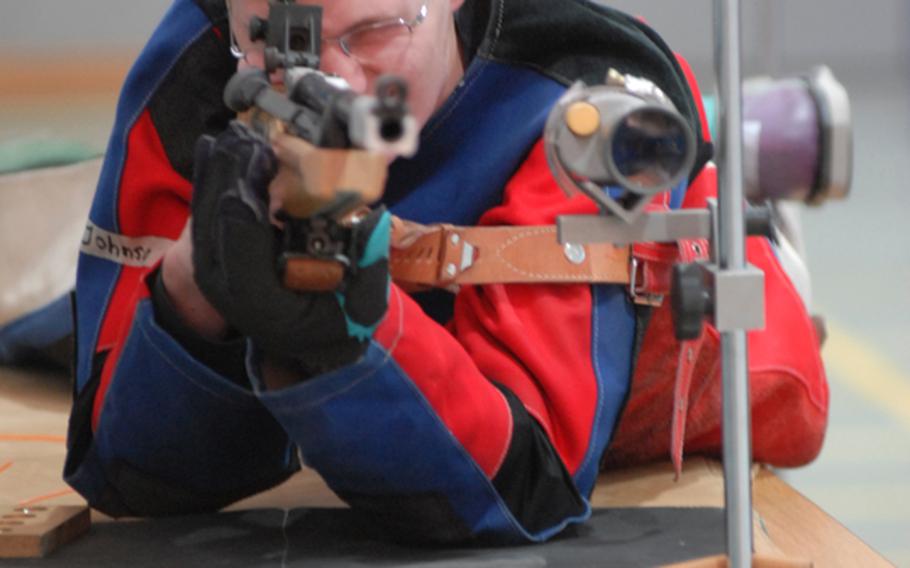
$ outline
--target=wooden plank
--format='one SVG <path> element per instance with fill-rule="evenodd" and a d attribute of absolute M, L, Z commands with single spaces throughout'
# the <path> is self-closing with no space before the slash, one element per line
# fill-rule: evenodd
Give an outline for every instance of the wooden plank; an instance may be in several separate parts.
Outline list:
<path fill-rule="evenodd" d="M 816 566 L 835 567 L 858 567 L 870 568 L 893 566 L 889 562 L 833 518 L 766 468 L 762 468 L 755 476 L 753 483 L 753 507 L 761 517 L 766 532 L 783 553 L 796 557 L 811 558 Z"/>
<path fill-rule="evenodd" d="M 91 525 L 89 508 L 85 506 L 59 506 L 51 507 L 35 506 L 29 507 L 7 506 L 0 509 L 0 558 L 13 558 L 42 557 L 87 532 Z"/>
<path fill-rule="evenodd" d="M 686 459 L 681 476 L 676 480 L 672 465 L 668 462 L 617 470 L 609 470 L 599 476 L 592 498 L 592 505 L 596 507 L 724 507 L 723 469 L 719 463 L 699 456 Z"/>
<path fill-rule="evenodd" d="M 755 554 L 752 559 L 752 568 L 812 568 L 813 564 L 805 560 L 795 560 L 781 557 L 777 557 Z M 724 555 L 720 555 L 669 565 L 665 568 L 728 568 L 728 558 Z"/>
<path fill-rule="evenodd" d="M 753 501 L 754 521 L 753 540 L 756 553 L 768 556 L 796 559 L 810 559 L 817 566 L 872 567 L 892 565 L 837 521 L 766 468 L 756 466 L 753 470 Z M 649 507 L 724 506 L 723 469 L 720 463 L 700 457 L 686 459 L 682 475 L 676 481 L 670 464 L 659 464 L 607 472 L 599 478 L 592 500 L 593 506 L 610 507 L 636 506 Z"/>
<path fill-rule="evenodd" d="M 620 470 L 612 470 L 602 474 L 598 480 L 592 499 L 592 506 L 599 507 L 724 507 L 723 469 L 721 463 L 694 455 L 685 461 L 681 476 L 676 480 L 672 464 L 660 463 Z M 783 556 L 782 552 L 763 529 L 759 516 L 753 515 L 754 550 L 759 554 L 777 556 Z M 757 466 L 752 469 L 753 477 L 758 470 Z"/>

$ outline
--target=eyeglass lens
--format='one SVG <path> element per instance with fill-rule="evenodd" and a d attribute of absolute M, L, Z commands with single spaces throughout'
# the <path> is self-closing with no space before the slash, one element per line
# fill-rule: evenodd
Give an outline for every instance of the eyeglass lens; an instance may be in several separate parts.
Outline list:
<path fill-rule="evenodd" d="M 348 55 L 362 63 L 376 63 L 393 64 L 403 56 L 410 45 L 411 39 L 411 30 L 407 23 L 402 22 L 391 22 L 374 27 L 357 30 L 341 38 L 342 47 Z"/>

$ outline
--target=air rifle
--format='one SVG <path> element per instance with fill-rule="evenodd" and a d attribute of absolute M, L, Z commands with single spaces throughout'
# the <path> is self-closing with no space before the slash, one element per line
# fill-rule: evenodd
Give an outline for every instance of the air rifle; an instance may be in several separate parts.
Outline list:
<path fill-rule="evenodd" d="M 346 270 L 355 270 L 360 253 L 354 235 L 362 208 L 378 200 L 384 188 L 388 164 L 392 157 L 414 155 L 419 130 L 407 107 L 407 84 L 399 77 L 383 76 L 377 80 L 374 95 L 357 94 L 343 80 L 318 71 L 322 10 L 318 5 L 270 4 L 268 21 L 255 18 L 250 23 L 251 39 L 266 39 L 265 70 L 247 69 L 236 72 L 224 90 L 224 102 L 255 130 L 269 140 L 282 165 L 270 188 L 271 197 L 280 201 L 279 219 L 284 225 L 284 243 L 279 266 L 287 287 L 304 290 L 335 290 L 341 282 Z M 284 74 L 284 93 L 273 87 L 268 77 L 277 70 Z"/>

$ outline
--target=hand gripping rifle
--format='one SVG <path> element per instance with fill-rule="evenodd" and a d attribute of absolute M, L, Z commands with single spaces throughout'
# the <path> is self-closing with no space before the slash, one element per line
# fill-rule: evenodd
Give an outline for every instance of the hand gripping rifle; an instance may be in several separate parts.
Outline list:
<path fill-rule="evenodd" d="M 282 165 L 269 191 L 280 198 L 283 206 L 278 215 L 284 226 L 284 244 L 279 263 L 286 287 L 303 290 L 335 290 L 348 270 L 356 270 L 359 255 L 353 235 L 361 208 L 379 199 L 384 188 L 389 157 L 414 155 L 417 142 L 417 125 L 406 104 L 407 84 L 399 77 L 385 76 L 378 79 L 374 95 L 358 95 L 342 79 L 318 72 L 321 37 L 321 6 L 271 3 L 267 21 L 254 17 L 250 25 L 251 39 L 266 39 L 265 61 L 267 70 L 249 69 L 238 71 L 229 81 L 224 92 L 225 104 L 270 142 Z M 271 87 L 268 74 L 283 69 L 285 93 Z"/>

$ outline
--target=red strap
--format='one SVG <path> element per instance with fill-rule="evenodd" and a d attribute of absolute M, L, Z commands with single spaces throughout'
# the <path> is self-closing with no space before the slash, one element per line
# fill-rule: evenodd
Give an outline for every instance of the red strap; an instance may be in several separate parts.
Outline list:
<path fill-rule="evenodd" d="M 670 448 L 671 457 L 677 481 L 681 473 L 686 426 L 688 414 L 689 396 L 694 368 L 702 347 L 704 334 L 695 340 L 681 342 L 677 365 L 677 371 L 675 376 Z"/>
<path fill-rule="evenodd" d="M 671 458 L 677 480 L 681 474 L 686 425 L 688 415 L 689 395 L 694 371 L 705 337 L 703 332 L 697 339 L 680 342 L 674 385 L 670 448 Z M 678 242 L 674 247 L 678 252 L 678 260 L 685 263 L 707 258 L 708 252 L 708 242 L 703 239 L 685 239 Z"/>
<path fill-rule="evenodd" d="M 634 284 L 635 288 L 634 292 L 641 295 L 664 296 L 669 294 L 673 264 L 680 259 L 678 243 L 635 243 L 632 247 L 632 254 L 635 264 Z"/>

